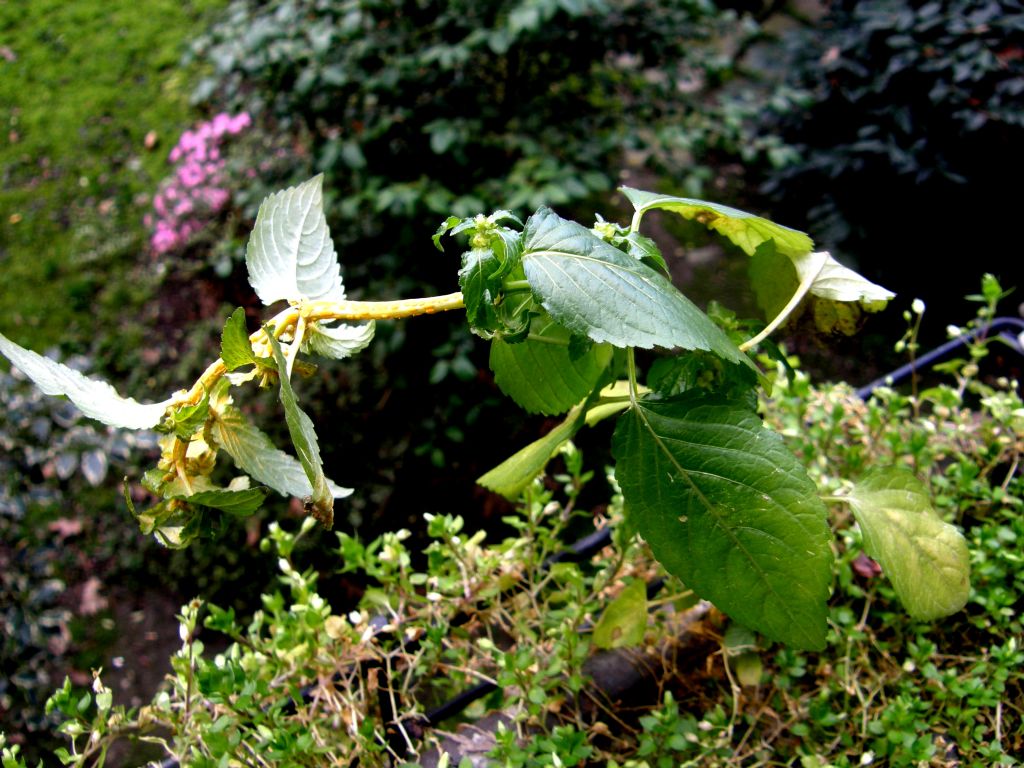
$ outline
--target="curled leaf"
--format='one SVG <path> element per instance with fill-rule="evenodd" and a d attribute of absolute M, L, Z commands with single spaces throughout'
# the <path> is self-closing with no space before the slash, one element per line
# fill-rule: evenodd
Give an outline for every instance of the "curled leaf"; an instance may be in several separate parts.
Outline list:
<path fill-rule="evenodd" d="M 75 370 L 20 346 L 0 334 L 0 351 L 46 395 L 66 396 L 87 416 L 110 426 L 139 430 L 151 428 L 159 424 L 167 408 L 172 403 L 171 399 L 152 404 L 141 404 L 131 398 L 123 398 L 109 383 L 89 378 Z"/>
<path fill-rule="evenodd" d="M 841 302 L 859 302 L 871 311 L 883 308 L 888 301 L 895 297 L 894 293 L 868 280 L 853 270 L 842 265 L 827 252 L 817 252 L 791 257 L 800 282 L 812 274 L 814 275 L 809 291 L 813 295 L 829 300 Z"/>

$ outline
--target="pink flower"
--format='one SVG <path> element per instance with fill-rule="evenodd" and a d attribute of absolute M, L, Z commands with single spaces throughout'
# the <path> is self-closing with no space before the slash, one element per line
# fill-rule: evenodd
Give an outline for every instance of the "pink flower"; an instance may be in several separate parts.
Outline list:
<path fill-rule="evenodd" d="M 190 189 L 195 187 L 202 183 L 205 179 L 204 169 L 197 163 L 190 162 L 179 167 L 177 174 L 178 178 L 185 187 Z"/>
<path fill-rule="evenodd" d="M 214 117 L 211 124 L 213 134 L 218 137 L 231 130 L 232 120 L 231 116 L 226 113 L 220 113 Z"/>
<path fill-rule="evenodd" d="M 203 197 L 205 201 L 214 212 L 221 210 L 230 200 L 230 194 L 226 189 L 218 188 L 208 188 L 203 191 Z"/>
<path fill-rule="evenodd" d="M 194 205 L 192 200 L 186 199 L 179 202 L 174 208 L 173 212 L 176 217 L 181 217 L 189 214 L 194 211 Z"/>
<path fill-rule="evenodd" d="M 228 130 L 228 132 L 232 134 L 238 134 L 251 125 L 252 121 L 251 117 L 248 112 L 243 112 L 230 119 Z"/>

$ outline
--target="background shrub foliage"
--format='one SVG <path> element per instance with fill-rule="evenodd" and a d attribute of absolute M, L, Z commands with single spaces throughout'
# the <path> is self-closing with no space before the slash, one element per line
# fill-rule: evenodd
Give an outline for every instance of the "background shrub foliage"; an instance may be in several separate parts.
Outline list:
<path fill-rule="evenodd" d="M 702 123 L 699 97 L 729 71 L 729 61 L 711 45 L 736 16 L 700 0 L 606 2 L 602 0 L 486 0 L 482 2 L 328 2 L 324 0 L 237 1 L 211 32 L 193 45 L 193 54 L 214 69 L 195 92 L 198 100 L 253 113 L 266 127 L 308 137 L 311 154 L 289 169 L 293 182 L 323 171 L 336 200 L 327 204 L 341 249 L 357 245 L 347 257 L 351 284 L 363 284 L 361 268 L 384 280 L 420 279 L 433 286 L 440 271 L 432 261 L 411 256 L 423 248 L 421 232 L 432 231 L 445 215 L 467 216 L 501 207 L 520 212 L 544 205 L 571 205 L 612 189 L 624 149 L 666 158 L 655 129 L 672 123 L 677 136 Z M 277 179 L 261 180 L 269 187 L 251 192 L 256 202 L 281 185 Z M 678 178 L 688 173 L 680 162 L 668 169 Z"/>
<path fill-rule="evenodd" d="M 921 263 L 940 256 L 950 260 L 983 255 L 985 269 L 1013 281 L 1020 272 L 1018 254 L 1006 245 L 1001 227 L 979 224 L 978 214 L 993 223 L 1015 216 L 1015 196 L 1003 194 L 1008 179 L 1016 178 L 1024 168 L 1018 148 L 1024 140 L 1024 114 L 1019 107 L 1024 90 L 1024 6 L 1018 0 L 953 0 L 949 2 L 920 2 L 916 0 L 841 0 L 828 4 L 828 13 L 815 25 L 786 35 L 776 53 L 783 61 L 781 86 L 747 126 L 754 135 L 774 134 L 790 150 L 784 167 L 771 171 L 764 190 L 775 214 L 783 220 L 805 220 L 819 242 L 857 263 L 865 273 L 899 293 L 922 297 L 931 306 L 952 306 L 962 295 L 961 287 L 951 280 L 921 280 Z"/>
<path fill-rule="evenodd" d="M 235 158 L 238 165 L 261 170 L 242 183 L 236 200 L 250 222 L 260 201 L 269 193 L 323 171 L 330 227 L 344 262 L 349 295 L 383 298 L 454 290 L 454 255 L 436 253 L 428 238 L 443 218 L 507 208 L 522 214 L 548 203 L 569 211 L 614 188 L 625 154 L 686 180 L 697 193 L 708 169 L 692 167 L 689 143 L 722 130 L 700 107 L 707 93 L 730 74 L 732 64 L 719 42 L 743 33 L 735 14 L 703 1 L 489 0 L 482 2 L 327 2 L 323 0 L 236 1 L 209 33 L 192 44 L 191 57 L 211 70 L 194 93 L 199 103 L 232 113 L 248 112 L 261 132 L 290 138 L 288 162 L 262 167 L 268 157 L 254 136 Z M 336 460 L 364 480 L 368 492 L 352 504 L 354 522 L 398 516 L 404 523 L 424 509 L 472 514 L 480 500 L 468 492 L 453 500 L 452 487 L 472 488 L 471 480 L 503 456 L 465 448 L 489 433 L 514 433 L 524 425 L 492 407 L 497 401 L 483 350 L 471 344 L 454 321 L 439 318 L 429 323 L 379 329 L 375 351 L 337 378 L 318 377 L 323 414 L 337 432 L 353 435 L 359 449 Z M 429 385 L 433 394 L 425 416 L 421 391 Z M 354 405 L 380 403 L 384 392 L 387 411 Z M 239 237 L 231 253 L 240 260 L 244 244 Z"/>

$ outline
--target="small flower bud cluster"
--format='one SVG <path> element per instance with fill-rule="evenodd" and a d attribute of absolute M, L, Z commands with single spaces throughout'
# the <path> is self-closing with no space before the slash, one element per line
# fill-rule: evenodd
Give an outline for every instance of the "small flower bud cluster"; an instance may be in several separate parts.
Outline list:
<path fill-rule="evenodd" d="M 223 173 L 225 164 L 220 148 L 224 138 L 239 135 L 252 124 L 251 116 L 246 111 L 233 116 L 223 113 L 184 132 L 170 153 L 169 160 L 175 167 L 175 173 L 163 182 L 153 201 L 154 213 L 146 216 L 145 225 L 152 230 L 150 244 L 154 254 L 163 255 L 181 250 L 205 225 L 214 216 L 225 208 L 231 200 L 231 194 L 225 186 Z"/>

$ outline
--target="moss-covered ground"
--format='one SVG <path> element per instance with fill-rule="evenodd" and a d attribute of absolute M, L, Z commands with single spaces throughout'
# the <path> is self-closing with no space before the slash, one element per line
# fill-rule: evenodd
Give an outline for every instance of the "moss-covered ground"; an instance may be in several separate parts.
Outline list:
<path fill-rule="evenodd" d="M 166 156 L 180 133 L 195 117 L 189 108 L 190 74 L 179 66 L 185 43 L 202 29 L 210 13 L 226 4 L 224 0 L 0 0 L 0 323 L 0 331 L 38 350 L 61 342 L 74 351 L 86 350 L 97 328 L 110 325 L 116 313 L 131 319 L 152 290 L 152 281 L 141 279 L 138 265 L 146 260 L 146 234 L 141 221 L 151 195 L 167 168 Z"/>

